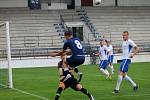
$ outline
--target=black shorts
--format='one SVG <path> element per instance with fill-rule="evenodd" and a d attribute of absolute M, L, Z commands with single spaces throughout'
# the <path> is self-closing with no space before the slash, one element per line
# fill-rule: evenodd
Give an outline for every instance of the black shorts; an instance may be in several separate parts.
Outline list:
<path fill-rule="evenodd" d="M 76 86 L 80 83 L 77 81 L 78 80 L 74 78 L 70 78 L 64 82 L 65 86 L 65 89 L 71 87 L 73 90 L 78 91 L 76 88 Z"/>
<path fill-rule="evenodd" d="M 74 68 L 75 67 L 83 64 L 85 60 L 85 57 L 83 56 L 73 56 L 69 58 L 67 58 L 66 62 L 67 60 L 67 63 L 69 66 Z"/>

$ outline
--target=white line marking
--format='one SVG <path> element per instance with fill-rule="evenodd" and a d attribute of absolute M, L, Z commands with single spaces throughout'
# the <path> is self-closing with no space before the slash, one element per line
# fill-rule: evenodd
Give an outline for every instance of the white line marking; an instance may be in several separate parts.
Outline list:
<path fill-rule="evenodd" d="M 105 96 L 97 98 L 94 98 L 97 100 L 105 98 L 110 98 L 123 97 L 132 97 L 145 96 L 150 96 L 150 94 L 141 94 L 137 95 L 124 95 L 118 96 L 120 95 L 112 96 Z M 82 100 L 80 99 L 75 99 L 78 100 Z"/>
<path fill-rule="evenodd" d="M 137 78 L 132 78 L 135 80 L 148 81 L 150 81 L 149 79 L 141 78 L 143 79 L 139 78 L 141 79 Z M 105 76 L 100 74 L 93 75 L 94 74 L 88 76 L 97 76 L 95 77 Z M 89 74 L 84 74 L 87 75 Z M 116 77 L 116 79 L 117 79 L 117 78 Z"/>
<path fill-rule="evenodd" d="M 50 100 L 48 98 L 44 97 L 31 93 L 15 88 L 12 88 L 12 90 L 25 94 L 38 98 L 40 98 L 42 100 Z M 0 86 L 2 86 L 6 88 L 7 88 L 7 86 L 2 84 L 0 84 Z"/>
<path fill-rule="evenodd" d="M 98 97 L 101 98 L 110 98 L 123 97 L 133 97 L 137 96 L 135 97 L 142 96 L 150 96 L 150 94 L 141 94 L 137 95 L 124 95 L 118 96 L 120 95 L 116 96 L 118 95 L 114 96 L 110 96 Z M 98 98 L 97 97 L 97 99 L 98 99 Z"/>

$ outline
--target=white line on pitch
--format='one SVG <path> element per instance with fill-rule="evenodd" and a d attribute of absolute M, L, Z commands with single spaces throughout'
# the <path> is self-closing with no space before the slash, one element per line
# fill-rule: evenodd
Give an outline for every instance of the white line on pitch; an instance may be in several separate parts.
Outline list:
<path fill-rule="evenodd" d="M 135 78 L 133 79 L 144 81 L 150 81 L 149 79 L 141 78 L 143 79 L 139 78 L 141 79 L 137 78 Z M 93 76 L 97 76 L 97 77 L 101 76 L 105 76 L 100 74 L 99 75 L 97 74 L 95 75 L 91 75 Z M 87 75 L 86 73 L 85 75 Z M 90 74 L 89 76 L 91 76 Z"/>
<path fill-rule="evenodd" d="M 122 97 L 132 97 L 145 96 L 150 96 L 150 94 L 142 94 L 138 95 L 126 95 L 118 96 L 120 95 L 116 96 L 118 95 L 114 96 L 110 96 L 98 97 L 101 98 L 109 98 Z"/>
<path fill-rule="evenodd" d="M 44 97 L 31 93 L 15 88 L 13 88 L 11 89 L 21 93 L 29 95 L 34 97 L 39 98 L 42 100 L 50 100 L 48 98 Z M 0 83 L 1 86 L 6 87 L 8 86 L 1 84 Z"/>
<path fill-rule="evenodd" d="M 150 96 L 150 94 L 142 94 L 138 95 L 126 95 L 118 96 L 120 95 L 116 96 L 118 95 L 114 96 L 104 96 L 102 97 L 96 98 L 94 99 L 99 99 L 110 98 L 123 97 L 132 97 L 145 96 Z M 75 99 L 78 100 L 82 100 L 80 99 Z"/>

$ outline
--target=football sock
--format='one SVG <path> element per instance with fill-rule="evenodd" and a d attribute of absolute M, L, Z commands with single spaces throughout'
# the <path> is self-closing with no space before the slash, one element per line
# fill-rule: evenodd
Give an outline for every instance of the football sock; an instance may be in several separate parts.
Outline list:
<path fill-rule="evenodd" d="M 110 65 L 112 75 L 113 73 L 114 75 L 114 69 L 113 65 Z"/>
<path fill-rule="evenodd" d="M 116 86 L 116 90 L 119 90 L 120 88 L 121 83 L 123 78 L 123 76 L 119 75 L 118 76 L 117 85 Z"/>
<path fill-rule="evenodd" d="M 108 77 L 109 75 L 109 73 L 107 69 L 104 70 L 107 75 Z"/>
<path fill-rule="evenodd" d="M 126 74 L 125 79 L 130 82 L 133 86 L 134 87 L 136 87 L 136 83 L 127 75 Z"/>
<path fill-rule="evenodd" d="M 63 90 L 60 86 L 57 90 L 55 98 L 55 100 L 58 100 L 60 96 L 60 95 Z"/>
<path fill-rule="evenodd" d="M 81 90 L 79 90 L 90 98 L 91 96 L 92 95 L 88 92 L 89 91 L 84 88 L 81 88 Z"/>
<path fill-rule="evenodd" d="M 104 75 L 108 76 L 110 74 L 106 72 L 108 71 L 106 71 L 102 68 L 100 68 L 100 70 Z"/>

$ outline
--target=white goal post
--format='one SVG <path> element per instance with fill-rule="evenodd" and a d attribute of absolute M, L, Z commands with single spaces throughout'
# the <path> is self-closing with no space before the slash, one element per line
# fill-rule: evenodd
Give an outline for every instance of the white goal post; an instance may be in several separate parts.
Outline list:
<path fill-rule="evenodd" d="M 6 22 L 0 23 L 0 27 L 2 26 L 6 26 L 5 27 L 6 34 L 5 32 L 6 36 L 6 49 L 7 57 L 7 61 L 8 75 L 8 88 L 13 88 L 13 82 L 12 71 L 11 58 L 11 52 L 10 39 L 10 34 L 9 27 L 9 23 L 7 20 Z"/>

